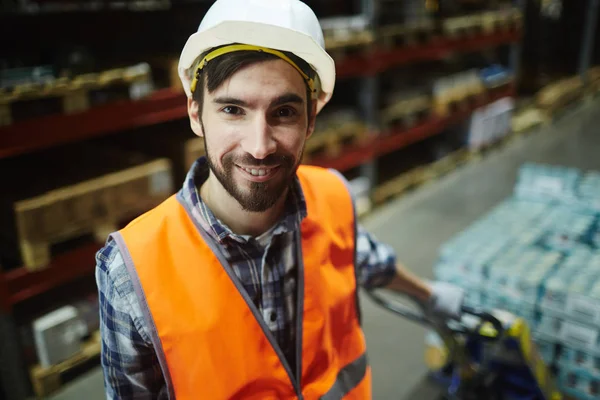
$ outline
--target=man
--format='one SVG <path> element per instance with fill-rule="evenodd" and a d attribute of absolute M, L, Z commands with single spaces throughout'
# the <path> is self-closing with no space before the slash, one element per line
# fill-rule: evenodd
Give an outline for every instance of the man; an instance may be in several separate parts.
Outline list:
<path fill-rule="evenodd" d="M 357 287 L 390 287 L 413 296 L 432 317 L 458 318 L 463 293 L 453 288 L 426 284 L 396 264 L 394 252 L 356 224 L 352 199 L 342 176 L 330 170 L 299 165 L 306 140 L 313 132 L 316 116 L 331 97 L 335 80 L 335 64 L 325 51 L 321 28 L 312 10 L 299 0 L 217 0 L 182 50 L 179 72 L 188 98 L 189 117 L 192 131 L 204 139 L 207 155 L 194 163 L 179 193 L 109 237 L 106 246 L 98 252 L 96 274 L 101 304 L 102 362 L 108 399 L 152 398 L 217 399 L 370 398 L 371 382 L 364 337 L 360 326 Z"/>

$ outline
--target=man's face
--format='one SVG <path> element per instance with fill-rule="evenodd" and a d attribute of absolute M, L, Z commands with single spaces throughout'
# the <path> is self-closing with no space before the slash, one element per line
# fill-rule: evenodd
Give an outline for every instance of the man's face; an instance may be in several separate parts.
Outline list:
<path fill-rule="evenodd" d="M 200 125 L 206 148 L 208 163 L 213 174 L 228 193 L 237 200 L 245 211 L 262 212 L 273 206 L 284 193 L 292 180 L 301 161 L 304 145 L 314 126 L 314 118 L 307 118 L 306 87 L 301 75 L 284 60 L 272 60 L 246 66 L 234 74 L 211 94 L 204 87 L 204 99 Z"/>

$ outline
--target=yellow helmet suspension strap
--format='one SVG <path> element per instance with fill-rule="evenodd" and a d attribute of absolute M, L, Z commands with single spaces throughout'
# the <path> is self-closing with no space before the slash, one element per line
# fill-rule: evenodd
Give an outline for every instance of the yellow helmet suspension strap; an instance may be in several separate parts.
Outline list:
<path fill-rule="evenodd" d="M 315 93 L 315 81 L 303 72 L 301 68 L 288 57 L 280 51 L 268 48 L 251 45 L 241 44 L 234 45 L 230 45 L 219 48 L 206 55 L 198 64 L 190 86 L 191 92 L 194 93 L 202 70 L 211 60 L 228 53 L 247 50 L 263 52 L 273 54 L 287 62 L 297 70 L 303 77 L 310 89 L 311 93 Z"/>

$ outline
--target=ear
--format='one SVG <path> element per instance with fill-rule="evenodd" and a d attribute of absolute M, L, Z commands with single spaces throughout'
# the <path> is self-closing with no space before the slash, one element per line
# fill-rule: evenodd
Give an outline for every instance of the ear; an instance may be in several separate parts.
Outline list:
<path fill-rule="evenodd" d="M 187 98 L 187 105 L 188 113 L 190 121 L 191 129 L 197 136 L 202 137 L 204 136 L 203 127 L 201 123 L 200 124 L 199 106 L 198 102 L 197 102 L 191 98 Z"/>
<path fill-rule="evenodd" d="M 315 98 L 312 102 L 312 104 L 311 111 L 309 116 L 308 125 L 307 135 L 306 139 L 309 139 L 310 137 L 313 133 L 314 132 L 317 113 L 317 102 Z"/>

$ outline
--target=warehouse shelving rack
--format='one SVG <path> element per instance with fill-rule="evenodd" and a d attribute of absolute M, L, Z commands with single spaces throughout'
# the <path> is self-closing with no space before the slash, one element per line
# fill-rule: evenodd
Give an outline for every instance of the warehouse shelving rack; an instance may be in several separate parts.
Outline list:
<path fill-rule="evenodd" d="M 338 79 L 359 78 L 361 86 L 358 102 L 370 132 L 369 139 L 361 145 L 350 145 L 343 149 L 339 157 L 314 160 L 313 164 L 336 168 L 343 172 L 357 167 L 361 168 L 361 174 L 376 183 L 378 157 L 440 133 L 447 127 L 468 118 L 475 109 L 499 98 L 514 96 L 516 91 L 514 83 L 484 99 L 480 99 L 468 108 L 444 117 L 433 117 L 409 129 L 399 131 L 383 132 L 379 124 L 378 111 L 378 74 L 394 67 L 416 62 L 442 59 L 451 54 L 474 52 L 503 45 L 511 45 L 511 70 L 516 74 L 519 63 L 519 44 L 523 31 L 506 31 L 460 38 L 444 38 L 433 41 L 424 46 L 412 46 L 389 50 L 375 47 L 367 54 L 349 56 L 337 64 Z M 14 157 L 60 145 L 102 136 L 117 132 L 187 117 L 186 101 L 182 94 L 169 89 L 156 91 L 150 98 L 137 101 L 124 101 L 94 108 L 78 114 L 49 116 L 16 123 L 0 128 L 0 158 Z M 19 400 L 27 398 L 30 392 L 29 378 L 19 349 L 15 344 L 20 342 L 12 313 L 15 306 L 77 279 L 93 274 L 95 253 L 102 244 L 89 244 L 55 257 L 47 268 L 37 271 L 29 271 L 24 267 L 0 273 L 0 381 L 9 399 Z M 373 26 L 376 20 L 377 4 L 369 0 L 362 0 L 363 11 Z M 523 10 L 525 0 L 520 0 L 515 3 Z"/>
<path fill-rule="evenodd" d="M 101 136 L 127 129 L 147 126 L 187 117 L 187 107 L 184 95 L 171 89 L 162 89 L 153 93 L 150 98 L 136 101 L 121 101 L 93 108 L 81 113 L 69 115 L 55 115 L 19 122 L 0 128 L 0 158 L 16 156 L 54 146 Z M 351 56 L 338 63 L 336 72 L 338 79 L 357 78 L 371 79 L 376 78 L 377 74 L 398 66 L 416 62 L 442 59 L 453 53 L 469 53 L 505 44 L 518 43 L 522 34 L 516 30 L 456 39 L 440 39 L 422 47 L 406 47 L 393 50 L 376 49 L 365 55 Z"/>

